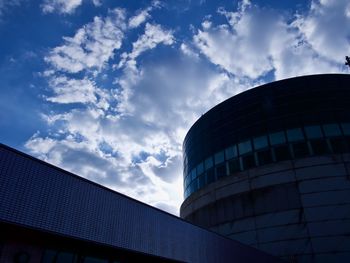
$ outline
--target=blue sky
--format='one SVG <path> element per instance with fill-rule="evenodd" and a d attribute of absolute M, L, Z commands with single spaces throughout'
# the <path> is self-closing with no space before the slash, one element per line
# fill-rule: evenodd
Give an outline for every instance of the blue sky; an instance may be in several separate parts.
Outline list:
<path fill-rule="evenodd" d="M 350 54 L 350 4 L 348 0 L 233 1 L 177 0 L 165 1 L 95 0 L 0 0 L 0 142 L 11 146 L 149 204 L 176 214 L 182 201 L 182 166 L 181 145 L 186 132 L 199 116 L 218 103 L 238 93 L 258 85 L 275 80 L 308 74 L 323 73 L 349 73 L 344 64 L 344 56 Z"/>

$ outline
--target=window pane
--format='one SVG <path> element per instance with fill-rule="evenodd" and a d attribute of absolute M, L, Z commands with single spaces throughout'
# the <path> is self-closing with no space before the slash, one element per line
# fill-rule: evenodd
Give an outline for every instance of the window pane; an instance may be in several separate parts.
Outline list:
<path fill-rule="evenodd" d="M 293 148 L 294 158 L 302 158 L 308 155 L 309 155 L 308 145 L 304 142 L 300 143 L 297 143 L 293 144 Z"/>
<path fill-rule="evenodd" d="M 42 263 L 50 263 L 54 262 L 54 261 L 57 251 L 53 250 L 45 250 L 44 255 L 42 259 Z"/>
<path fill-rule="evenodd" d="M 289 160 L 291 159 L 290 153 L 288 145 L 282 145 L 274 148 L 275 155 L 276 161 L 280 161 Z"/>
<path fill-rule="evenodd" d="M 319 140 L 314 140 L 310 141 L 312 148 L 314 156 L 315 155 L 320 155 L 329 153 L 328 145 L 324 139 L 317 139 Z"/>
<path fill-rule="evenodd" d="M 252 155 L 243 156 L 242 158 L 243 168 L 244 170 L 249 169 L 256 166 L 255 165 L 254 155 L 250 154 Z"/>
<path fill-rule="evenodd" d="M 191 193 L 190 188 L 188 188 L 186 193 L 186 197 L 188 197 Z"/>
<path fill-rule="evenodd" d="M 229 174 L 233 174 L 240 171 L 240 163 L 239 159 L 233 159 L 228 162 L 229 170 Z"/>
<path fill-rule="evenodd" d="M 198 190 L 198 179 L 194 180 L 190 185 L 190 192 L 192 193 Z"/>
<path fill-rule="evenodd" d="M 346 135 L 350 135 L 350 123 L 343 123 L 341 124 L 344 134 Z"/>
<path fill-rule="evenodd" d="M 226 176 L 226 167 L 225 163 L 221 164 L 216 167 L 216 172 L 217 178 L 220 178 Z"/>
<path fill-rule="evenodd" d="M 205 186 L 205 175 L 204 174 L 198 178 L 199 180 L 199 189 L 200 189 Z"/>
<path fill-rule="evenodd" d="M 225 150 L 226 158 L 227 160 L 232 159 L 232 158 L 237 157 L 237 148 L 235 144 L 234 146 L 230 147 Z"/>
<path fill-rule="evenodd" d="M 323 137 L 322 133 L 321 128 L 320 126 L 306 126 L 304 127 L 306 134 L 307 138 L 312 139 L 321 138 Z"/>
<path fill-rule="evenodd" d="M 287 137 L 289 142 L 300 141 L 300 140 L 304 140 L 304 136 L 301 129 L 300 128 L 296 128 L 294 129 L 288 129 L 287 132 Z"/>
<path fill-rule="evenodd" d="M 215 175 L 214 168 L 210 168 L 206 173 L 207 177 L 207 184 L 214 182 L 215 178 Z"/>
<path fill-rule="evenodd" d="M 196 168 L 194 168 L 193 170 L 192 168 L 191 175 L 191 180 L 194 180 L 196 177 Z"/>
<path fill-rule="evenodd" d="M 330 140 L 333 152 L 334 153 L 344 153 L 349 151 L 348 148 L 347 142 L 341 138 L 334 138 L 330 139 Z"/>
<path fill-rule="evenodd" d="M 210 157 L 206 159 L 205 162 L 205 170 L 209 169 L 209 168 L 213 167 L 213 159 L 214 158 Z"/>
<path fill-rule="evenodd" d="M 272 159 L 271 150 L 269 149 L 267 150 L 261 151 L 260 150 L 257 154 L 259 165 L 263 165 L 267 164 L 272 163 Z"/>
<path fill-rule="evenodd" d="M 216 153 L 214 156 L 215 164 L 218 164 L 224 162 L 224 151 L 223 151 Z"/>
<path fill-rule="evenodd" d="M 186 174 L 186 178 L 188 176 L 188 172 L 187 169 L 188 171 L 187 167 L 184 167 L 183 174 Z"/>
<path fill-rule="evenodd" d="M 325 133 L 326 136 L 341 136 L 341 132 L 340 128 L 338 124 L 325 124 L 327 125 L 323 125 L 323 129 Z"/>
<path fill-rule="evenodd" d="M 272 145 L 282 144 L 286 142 L 286 141 L 285 137 L 284 132 L 278 132 L 274 133 L 271 133 L 269 136 L 271 144 Z"/>
<path fill-rule="evenodd" d="M 75 258 L 75 254 L 67 252 L 59 252 L 57 255 L 56 261 L 54 262 L 59 263 L 72 263 L 76 262 Z"/>
<path fill-rule="evenodd" d="M 254 141 L 254 146 L 255 150 L 261 149 L 267 147 L 268 145 L 268 143 L 267 136 L 259 136 L 261 137 L 257 137 L 253 139 Z"/>
<path fill-rule="evenodd" d="M 188 187 L 189 184 L 191 180 L 190 176 L 187 176 L 185 179 L 185 188 Z"/>
<path fill-rule="evenodd" d="M 252 151 L 251 141 L 249 140 L 242 142 L 238 144 L 239 152 L 240 155 L 242 155 Z"/>
<path fill-rule="evenodd" d="M 199 175 L 203 173 L 204 171 L 204 165 L 202 161 L 201 163 L 197 165 L 196 170 L 197 168 L 197 175 Z"/>
<path fill-rule="evenodd" d="M 84 261 L 82 262 L 87 263 L 108 263 L 108 261 L 104 259 L 92 257 L 85 257 Z"/>

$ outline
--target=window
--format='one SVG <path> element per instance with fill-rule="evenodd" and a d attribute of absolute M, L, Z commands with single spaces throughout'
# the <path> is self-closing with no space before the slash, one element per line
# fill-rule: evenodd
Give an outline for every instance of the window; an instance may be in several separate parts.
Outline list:
<path fill-rule="evenodd" d="M 75 263 L 77 261 L 76 257 L 78 256 L 74 254 L 69 252 L 59 252 L 56 254 L 55 261 L 53 262 L 58 263 Z"/>
<path fill-rule="evenodd" d="M 341 132 L 340 128 L 338 124 L 325 124 L 327 125 L 323 125 L 323 129 L 324 131 L 326 136 L 340 136 L 342 135 Z"/>
<path fill-rule="evenodd" d="M 86 263 L 108 263 L 108 260 L 99 258 L 91 257 L 85 257 L 83 262 Z"/>
<path fill-rule="evenodd" d="M 293 144 L 292 149 L 293 147 L 294 158 L 299 159 L 297 158 L 302 158 L 310 154 L 309 153 L 309 152 L 307 143 L 303 142 L 299 143 L 297 143 Z"/>
<path fill-rule="evenodd" d="M 192 193 L 198 190 L 198 179 L 197 179 L 193 181 L 192 182 L 190 185 L 190 192 Z"/>
<path fill-rule="evenodd" d="M 319 126 L 306 126 L 304 127 L 306 135 L 308 139 L 313 139 L 322 138 L 323 136 L 321 129 L 321 127 Z"/>
<path fill-rule="evenodd" d="M 50 263 L 55 262 L 55 257 L 57 253 L 57 251 L 49 249 L 47 251 L 46 249 L 42 258 L 42 263 Z"/>
<path fill-rule="evenodd" d="M 305 157 L 311 154 L 318 155 L 329 154 L 330 152 L 337 153 L 341 153 L 350 152 L 350 123 L 344 123 L 338 124 L 332 123 L 330 124 L 305 126 L 303 128 L 294 128 L 272 133 L 266 135 L 255 137 L 250 140 L 242 141 L 237 144 L 227 148 L 223 151 L 218 152 L 206 159 L 189 172 L 184 181 L 185 195 L 188 195 L 209 183 L 214 182 L 217 178 L 221 178 L 255 166 L 268 164 L 277 161 L 290 160 L 292 157 L 297 159 Z M 325 141 L 324 136 L 331 137 Z M 349 137 L 339 137 L 343 134 Z M 269 149 L 269 144 L 274 147 Z M 305 135 L 308 140 L 306 143 L 305 139 Z M 253 148 L 255 152 L 253 155 Z"/>
<path fill-rule="evenodd" d="M 261 137 L 257 137 L 253 139 L 254 146 L 255 150 L 262 149 L 268 147 L 268 143 L 267 136 L 259 136 Z"/>
<path fill-rule="evenodd" d="M 198 178 L 199 180 L 199 189 L 200 189 L 205 186 L 205 175 L 203 175 Z"/>
<path fill-rule="evenodd" d="M 223 151 L 216 153 L 214 156 L 214 160 L 215 164 L 219 164 L 223 162 L 224 162 L 224 151 Z"/>
<path fill-rule="evenodd" d="M 277 162 L 291 159 L 290 153 L 288 145 L 282 145 L 274 148 L 275 156 Z"/>
<path fill-rule="evenodd" d="M 187 157 L 185 156 L 183 160 L 183 165 L 185 173 L 186 175 L 188 171 L 187 170 Z"/>
<path fill-rule="evenodd" d="M 191 175 L 191 180 L 194 180 L 196 177 L 196 168 L 194 168 L 193 170 L 192 168 Z"/>
<path fill-rule="evenodd" d="M 267 164 L 272 163 L 272 158 L 271 151 L 272 150 L 268 149 L 266 150 L 265 150 L 257 152 L 257 156 L 259 165 L 263 165 Z"/>
<path fill-rule="evenodd" d="M 184 165 L 184 168 L 183 173 L 186 174 L 186 177 L 189 175 L 188 172 L 187 166 L 186 168 Z"/>
<path fill-rule="evenodd" d="M 344 134 L 345 135 L 349 136 L 350 134 L 350 123 L 343 123 L 341 124 Z"/>
<path fill-rule="evenodd" d="M 331 138 L 330 141 L 333 153 L 344 153 L 349 151 L 348 146 L 346 142 L 343 138 Z"/>
<path fill-rule="evenodd" d="M 205 162 L 205 170 L 207 170 L 212 167 L 213 167 L 213 161 L 212 157 L 210 157 L 206 159 Z"/>
<path fill-rule="evenodd" d="M 197 172 L 197 175 L 199 175 L 203 173 L 204 171 L 204 167 L 203 162 L 202 162 L 198 164 L 196 168 Z"/>
<path fill-rule="evenodd" d="M 221 164 L 216 167 L 216 174 L 217 178 L 220 178 L 226 176 L 226 167 L 225 163 L 223 163 Z"/>
<path fill-rule="evenodd" d="M 255 162 L 254 155 L 250 154 L 252 155 L 247 155 L 242 157 L 243 170 L 244 169 L 249 169 L 253 167 L 255 167 Z"/>
<path fill-rule="evenodd" d="M 320 139 L 316 140 L 311 140 L 310 142 L 313 152 L 314 155 L 321 155 L 329 153 L 329 149 L 327 143 L 324 139 Z"/>
<path fill-rule="evenodd" d="M 187 198 L 189 195 L 189 191 L 187 188 L 184 193 L 184 198 Z M 44 263 L 44 262 L 43 261 L 43 263 Z"/>
<path fill-rule="evenodd" d="M 186 187 L 190 184 L 191 180 L 191 177 L 189 176 L 188 175 L 185 179 L 185 187 Z"/>
<path fill-rule="evenodd" d="M 226 158 L 227 160 L 237 157 L 237 148 L 235 144 L 234 146 L 232 146 L 226 149 L 225 152 Z"/>
<path fill-rule="evenodd" d="M 215 181 L 215 175 L 214 168 L 210 168 L 209 171 L 208 169 L 206 173 L 207 177 L 207 184 L 211 183 Z"/>
<path fill-rule="evenodd" d="M 251 141 L 249 140 L 242 142 L 238 144 L 239 152 L 240 155 L 242 155 L 252 151 Z"/>
<path fill-rule="evenodd" d="M 229 161 L 228 160 L 229 174 L 233 174 L 240 171 L 240 164 L 239 159 L 233 159 Z"/>
<path fill-rule="evenodd" d="M 300 128 L 297 128 L 293 129 L 288 129 L 287 132 L 287 137 L 289 142 L 292 142 L 304 140 L 304 136 L 302 130 Z"/>
<path fill-rule="evenodd" d="M 283 131 L 279 132 L 271 133 L 269 136 L 271 145 L 273 145 L 284 144 L 286 141 L 286 139 Z"/>

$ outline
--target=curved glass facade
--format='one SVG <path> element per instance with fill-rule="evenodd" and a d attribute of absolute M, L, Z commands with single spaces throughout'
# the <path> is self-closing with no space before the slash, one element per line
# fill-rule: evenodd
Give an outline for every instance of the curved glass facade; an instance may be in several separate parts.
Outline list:
<path fill-rule="evenodd" d="M 226 176 L 230 176 L 242 171 L 255 167 L 281 161 L 302 158 L 309 156 L 349 152 L 350 146 L 350 122 L 342 123 L 327 123 L 320 125 L 312 125 L 281 130 L 249 138 L 233 144 L 226 148 L 221 150 L 197 163 L 194 168 L 187 172 L 184 179 L 184 197 L 186 198 L 203 187 Z"/>

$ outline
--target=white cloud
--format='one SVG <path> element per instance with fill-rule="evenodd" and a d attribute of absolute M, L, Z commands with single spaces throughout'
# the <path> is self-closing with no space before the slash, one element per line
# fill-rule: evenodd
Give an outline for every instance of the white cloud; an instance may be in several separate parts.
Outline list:
<path fill-rule="evenodd" d="M 96 86 L 88 84 L 88 94 L 85 107 L 74 108 L 63 113 L 54 113 L 44 116 L 54 133 L 48 136 L 37 134 L 27 141 L 26 147 L 38 156 L 57 165 L 142 201 L 176 214 L 182 201 L 182 163 L 181 149 L 182 141 L 187 130 L 197 118 L 211 107 L 225 98 L 230 96 L 244 88 L 244 83 L 232 81 L 227 74 L 214 72 L 201 58 L 194 60 L 190 57 L 182 54 L 181 50 L 172 50 L 172 55 L 165 58 L 158 58 L 150 64 L 144 62 L 132 68 L 134 72 L 130 74 L 129 64 L 126 64 L 122 76 L 116 85 L 122 85 L 128 96 L 120 97 L 114 97 L 115 101 L 109 103 L 118 105 L 123 104 L 128 108 L 127 114 L 122 114 L 118 111 L 112 114 L 99 108 L 93 94 Z M 71 79 L 64 79 L 61 81 L 70 83 Z M 76 89 L 70 89 L 74 95 Z M 49 148 L 42 147 L 49 144 Z"/>
<path fill-rule="evenodd" d="M 240 77 L 248 76 L 253 79 L 265 74 L 272 69 L 272 65 L 268 55 L 270 38 L 272 34 L 282 31 L 278 24 L 274 23 L 275 19 L 271 19 L 270 16 L 248 8 L 243 8 L 236 12 L 229 12 L 219 9 L 219 12 L 229 18 L 230 25 L 221 25 L 214 28 L 206 26 L 194 36 L 194 42 L 204 55 L 208 57 L 214 64 L 218 65 L 227 71 Z M 264 21 L 263 25 L 260 20 Z M 253 12 L 248 12 L 249 9 Z"/>
<path fill-rule="evenodd" d="M 207 30 L 208 29 L 212 26 L 212 22 L 208 21 L 210 20 L 206 20 L 202 22 L 202 27 Z"/>
<path fill-rule="evenodd" d="M 311 20 L 336 20 L 331 11 L 327 19 L 319 14 L 329 9 L 330 1 L 314 2 L 310 11 L 289 20 L 272 10 L 263 10 L 247 1 L 241 2 L 237 11 L 233 12 L 220 8 L 217 12 L 227 18 L 227 23 L 216 25 L 208 15 L 202 27 L 194 33 L 192 42 L 176 39 L 174 31 L 158 24 L 146 22 L 150 15 L 142 10 L 128 20 L 124 11 L 116 9 L 105 18 L 97 17 L 92 22 L 78 30 L 73 37 L 64 39 L 64 44 L 51 50 L 46 60 L 51 67 L 42 75 L 48 79 L 53 93 L 46 99 L 55 104 L 71 104 L 41 116 L 47 121 L 50 133 L 46 134 L 36 134 L 28 140 L 26 147 L 36 155 L 45 160 L 147 203 L 174 213 L 182 201 L 181 145 L 186 132 L 196 119 L 222 100 L 262 83 L 264 75 L 271 73 L 277 78 L 322 72 L 339 71 L 340 64 L 333 57 L 337 52 L 328 41 L 321 41 L 313 35 L 320 30 Z M 145 22 L 145 30 L 131 46 L 131 50 L 122 52 L 118 65 L 113 67 L 113 89 L 97 85 L 99 75 L 109 74 L 107 70 L 116 50 L 120 49 L 124 36 Z M 152 56 L 152 61 L 146 56 L 140 59 L 140 55 L 162 44 L 167 48 L 167 56 Z M 324 36 L 340 37 L 346 39 L 346 37 L 329 33 Z M 323 45 L 331 51 L 320 52 Z M 93 70 L 103 74 L 90 74 Z"/>
<path fill-rule="evenodd" d="M 23 0 L 0 0 L 0 18 L 6 13 L 8 9 L 13 8 L 11 7 L 19 6 Z"/>
<path fill-rule="evenodd" d="M 120 48 L 121 46 L 124 35 L 123 30 L 125 27 L 125 12 L 121 9 L 113 9 L 106 18 L 95 17 L 93 22 L 90 23 L 79 29 L 73 37 L 64 37 L 64 44 L 51 50 L 50 54 L 44 59 L 48 62 L 57 70 L 59 70 L 70 73 L 76 73 L 86 69 L 94 68 L 100 70 L 110 58 L 114 57 L 114 51 Z"/>
<path fill-rule="evenodd" d="M 194 58 L 198 58 L 199 56 L 190 46 L 184 43 L 183 42 L 180 46 L 180 50 L 186 55 Z"/>
<path fill-rule="evenodd" d="M 37 155 L 38 155 L 38 157 L 44 160 L 46 160 L 48 159 L 44 156 L 50 152 L 55 144 L 55 140 L 50 138 L 45 138 L 47 139 L 41 138 L 39 133 L 35 133 L 27 142 L 25 146 L 30 149 L 31 149 L 31 152 Z"/>
<path fill-rule="evenodd" d="M 64 121 L 60 128 L 64 133 L 60 135 L 47 137 L 36 134 L 26 143 L 26 147 L 39 157 L 63 168 L 144 202 L 155 205 L 159 202 L 167 203 L 171 212 L 176 213 L 174 208 L 180 205 L 182 190 L 174 187 L 174 181 L 181 187 L 181 172 L 179 166 L 174 169 L 173 162 L 181 156 L 172 157 L 167 161 L 162 162 L 153 157 L 158 155 L 162 149 L 166 151 L 171 148 L 170 143 L 163 133 L 135 120 L 129 119 L 108 120 L 103 114 L 95 114 L 94 109 L 88 108 L 80 110 L 76 109 L 64 115 L 49 118 L 54 121 L 49 124 L 54 128 L 55 122 Z M 151 156 L 146 159 L 141 158 L 137 161 L 132 161 L 143 152 Z M 162 173 L 156 174 L 153 169 L 157 170 L 158 166 L 163 167 Z M 158 144 L 162 141 L 163 146 Z M 165 138 L 159 140 L 160 136 Z"/>
<path fill-rule="evenodd" d="M 173 31 L 165 30 L 159 25 L 155 25 L 147 23 L 145 27 L 145 32 L 137 41 L 133 43 L 133 49 L 131 53 L 129 54 L 129 58 L 133 59 L 137 58 L 140 54 L 147 50 L 155 48 L 157 45 L 161 43 L 165 45 L 169 45 L 173 44 L 174 40 L 174 38 L 172 32 Z"/>
<path fill-rule="evenodd" d="M 96 89 L 95 84 L 91 81 L 87 79 L 78 80 L 74 79 L 69 79 L 63 75 L 59 77 L 55 77 L 51 78 L 49 83 L 55 95 L 46 99 L 49 101 L 59 103 L 95 103 L 97 100 L 96 93 L 95 95 Z"/>
<path fill-rule="evenodd" d="M 82 0 L 44 0 L 44 1 L 41 7 L 42 7 L 42 11 L 45 13 L 51 13 L 57 11 L 60 13 L 63 13 L 70 14 L 74 12 L 76 8 L 82 4 Z"/>
<path fill-rule="evenodd" d="M 125 114 L 133 114 L 134 108 L 134 104 L 127 103 L 129 99 L 133 94 L 133 86 L 137 85 L 144 74 L 142 70 L 138 69 L 136 60 L 139 55 L 148 50 L 155 48 L 159 44 L 170 45 L 174 43 L 174 37 L 171 30 L 167 30 L 163 29 L 160 25 L 155 25 L 147 23 L 145 27 L 145 32 L 132 44 L 133 48 L 129 54 L 124 52 L 121 56 L 121 60 L 117 66 L 118 69 L 122 68 L 124 73 L 119 79 L 116 79 L 115 83 L 119 85 L 120 88 L 118 92 L 118 112 Z"/>
<path fill-rule="evenodd" d="M 145 30 L 144 34 L 142 35 L 132 44 L 133 48 L 129 54 L 125 53 L 122 54 L 122 59 L 117 67 L 122 68 L 129 59 L 133 65 L 135 60 L 139 55 L 148 50 L 155 48 L 158 44 L 171 45 L 174 43 L 174 39 L 173 32 L 170 30 L 163 29 L 161 25 L 146 23 Z"/>
<path fill-rule="evenodd" d="M 306 14 L 297 16 L 297 18 L 294 22 L 294 25 L 299 29 L 301 34 L 303 34 L 303 40 L 310 44 L 314 51 L 318 54 L 334 62 L 338 63 L 343 61 L 345 54 L 350 54 L 350 15 L 349 17 L 350 3 L 348 0 L 339 0 L 335 1 L 325 0 L 320 1 L 312 1 L 311 10 Z"/>
<path fill-rule="evenodd" d="M 138 11 L 137 14 L 129 18 L 128 25 L 130 29 L 136 28 L 142 24 L 148 19 L 151 17 L 150 12 L 157 8 L 160 8 L 161 6 L 161 2 L 156 0 L 154 0 L 149 7 L 146 8 Z"/>
<path fill-rule="evenodd" d="M 93 4 L 96 6 L 101 6 L 102 4 L 102 0 L 92 0 Z"/>
<path fill-rule="evenodd" d="M 276 79 L 306 74 L 342 71 L 341 66 L 343 61 L 344 53 L 349 53 L 349 38 L 350 34 L 349 27 L 350 20 L 344 11 L 349 5 L 348 1 L 329 1 L 313 2 L 311 10 L 302 15 L 299 15 L 291 22 L 285 17 L 273 10 L 262 9 L 252 4 L 248 1 L 243 1 L 236 12 L 229 12 L 222 8 L 218 8 L 218 13 L 226 17 L 228 23 L 215 26 L 206 24 L 194 35 L 194 43 L 203 55 L 224 70 L 238 77 L 248 77 L 252 79 L 261 78 L 270 72 L 274 73 Z M 344 24 L 341 30 L 338 30 L 339 24 Z"/>
<path fill-rule="evenodd" d="M 78 7 L 83 3 L 83 0 L 43 0 L 43 4 L 42 2 L 41 7 L 43 13 L 52 13 L 56 12 L 62 14 L 73 14 Z M 102 0 L 92 0 L 93 5 L 97 7 L 101 6 L 102 4 Z"/>
<path fill-rule="evenodd" d="M 136 15 L 130 18 L 128 24 L 129 28 L 135 28 L 137 27 L 147 20 L 150 16 L 149 11 L 152 9 L 148 8 L 144 10 L 142 10 Z"/>
<path fill-rule="evenodd" d="M 42 118 L 46 120 L 52 132 L 47 135 L 36 134 L 26 142 L 26 147 L 36 155 L 45 160 L 133 197 L 148 203 L 155 205 L 167 204 L 166 209 L 175 214 L 182 195 L 182 189 L 174 189 L 173 182 L 182 187 L 180 167 L 173 168 L 180 158 L 178 145 L 172 146 L 172 140 L 164 132 L 143 121 L 129 114 L 123 114 L 122 107 L 125 106 L 124 112 L 131 113 L 133 108 L 139 111 L 138 105 L 134 105 L 130 101 L 134 95 L 135 87 L 143 78 L 142 70 L 137 67 L 136 58 L 142 53 L 154 48 L 161 43 L 168 45 L 173 43 L 172 31 L 163 29 L 160 25 L 145 24 L 145 32 L 133 45 L 131 52 L 127 54 L 125 64 L 122 70 L 122 75 L 116 83 L 119 88 L 108 90 L 98 87 L 94 79 L 97 75 L 91 73 L 90 69 L 104 70 L 104 66 L 113 55 L 113 51 L 121 46 L 122 37 L 126 28 L 125 23 L 125 13 L 118 9 L 119 14 L 113 14 L 117 19 L 113 18 L 111 14 L 106 18 L 96 17 L 93 22 L 78 30 L 74 37 L 65 39 L 64 45 L 54 48 L 45 59 L 52 66 L 41 75 L 49 80 L 49 85 L 53 93 L 45 99 L 55 104 L 65 104 L 80 103 L 78 107 L 73 105 L 65 111 L 42 114 Z M 70 73 L 79 73 L 86 76 L 78 78 Z M 159 167 L 162 172 L 157 176 L 154 171 Z M 175 178 L 170 177 L 175 174 Z"/>

